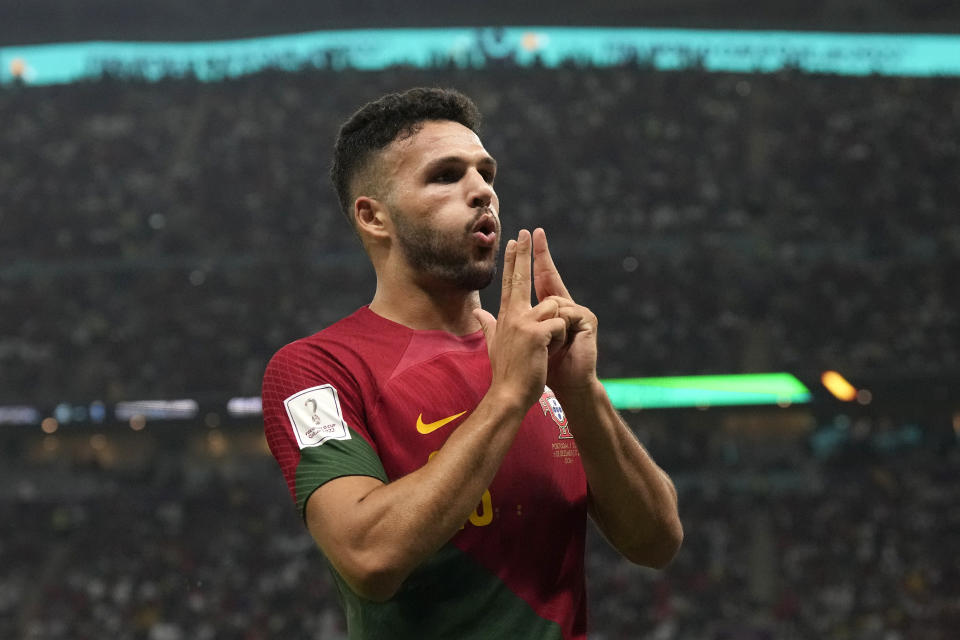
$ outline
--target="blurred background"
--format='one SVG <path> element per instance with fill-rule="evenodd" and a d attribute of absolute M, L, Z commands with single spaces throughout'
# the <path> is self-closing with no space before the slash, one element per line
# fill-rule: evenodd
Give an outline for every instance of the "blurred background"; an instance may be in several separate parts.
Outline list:
<path fill-rule="evenodd" d="M 669 70 L 650 57 L 628 55 L 611 64 L 580 57 L 554 64 L 512 56 L 506 27 L 626 27 L 761 30 L 889 34 L 909 46 L 922 34 L 958 33 L 960 5 L 943 1 L 779 0 L 756 8 L 724 0 L 580 3 L 559 0 L 546 9 L 500 0 L 468 5 L 387 2 L 149 1 L 1 0 L 0 10 L 0 237 L 0 638 L 234 639 L 344 638 L 344 623 L 324 561 L 306 534 L 262 436 L 258 396 L 263 367 L 276 348 L 328 325 L 371 299 L 373 271 L 338 209 L 326 176 L 336 127 L 359 105 L 386 92 L 416 85 L 453 86 L 474 97 L 485 117 L 483 140 L 502 168 L 497 180 L 505 236 L 542 224 L 571 293 L 601 319 L 602 378 L 788 372 L 810 391 L 800 401 L 624 410 L 628 423 L 677 484 L 686 540 L 673 565 L 659 573 L 627 565 L 591 530 L 588 557 L 591 639 L 952 639 L 960 621 L 960 315 L 960 79 L 953 75 L 815 72 L 789 64 L 766 70 L 718 71 L 697 58 Z M 104 40 L 198 41 L 345 29 L 398 27 L 467 28 L 467 65 L 458 57 L 365 70 L 329 51 L 309 62 L 202 81 L 181 69 L 158 78 L 105 65 L 75 80 L 44 85 L 31 75 L 32 46 Z M 839 371 L 849 384 L 826 388 L 825 371 Z M 497 290 L 483 295 L 494 309 Z"/>

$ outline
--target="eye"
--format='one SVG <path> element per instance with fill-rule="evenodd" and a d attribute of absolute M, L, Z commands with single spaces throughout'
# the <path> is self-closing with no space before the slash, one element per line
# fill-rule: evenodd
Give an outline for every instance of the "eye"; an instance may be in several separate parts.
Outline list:
<path fill-rule="evenodd" d="M 493 185 L 495 178 L 495 172 L 491 171 L 484 170 L 479 172 L 483 178 L 487 183 Z"/>
<path fill-rule="evenodd" d="M 445 169 L 433 175 L 432 181 L 440 183 L 455 183 L 460 179 L 461 175 L 460 171 L 452 169 Z"/>

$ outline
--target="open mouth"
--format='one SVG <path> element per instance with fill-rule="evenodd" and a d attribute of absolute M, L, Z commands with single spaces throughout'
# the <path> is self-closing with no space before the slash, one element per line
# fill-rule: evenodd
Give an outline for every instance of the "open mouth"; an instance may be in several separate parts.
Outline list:
<path fill-rule="evenodd" d="M 473 236 L 479 244 L 483 246 L 492 247 L 495 243 L 498 230 L 496 220 L 491 214 L 487 213 L 477 220 L 471 231 Z"/>

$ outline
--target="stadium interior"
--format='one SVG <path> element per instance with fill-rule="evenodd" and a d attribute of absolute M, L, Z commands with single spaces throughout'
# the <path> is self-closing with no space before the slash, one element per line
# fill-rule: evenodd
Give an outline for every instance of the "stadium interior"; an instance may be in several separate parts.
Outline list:
<path fill-rule="evenodd" d="M 845 76 L 786 68 L 769 74 L 655 69 L 640 59 L 605 68 L 581 63 L 523 67 L 498 58 L 485 68 L 271 69 L 214 83 L 183 77 L 154 80 L 107 76 L 58 85 L 0 84 L 0 521 L 0 638 L 194 640 L 345 637 L 345 625 L 327 568 L 301 523 L 264 441 L 255 399 L 267 360 L 283 344 L 318 330 L 370 301 L 374 275 L 338 207 L 326 175 L 336 127 L 358 105 L 387 91 L 420 85 L 453 86 L 474 97 L 484 115 L 483 142 L 500 163 L 497 181 L 505 237 L 536 224 L 545 227 L 568 288 L 600 318 L 600 373 L 603 378 L 791 372 L 811 388 L 810 402 L 764 406 L 632 409 L 624 417 L 677 486 L 686 539 L 677 559 L 661 573 L 630 566 L 591 530 L 587 558 L 591 639 L 951 639 L 960 621 L 960 392 L 960 81 L 957 77 Z M 775 2 L 753 15 L 731 2 L 608 2 L 589 14 L 577 3 L 561 2 L 549 17 L 514 3 L 492 2 L 483 16 L 476 8 L 414 11 L 388 20 L 393 3 L 333 3 L 324 14 L 299 1 L 282 17 L 264 0 L 247 0 L 242 13 L 231 3 L 149 3 L 155 14 L 138 14 L 118 0 L 100 0 L 85 8 L 60 0 L 0 8 L 0 46 L 96 39 L 207 39 L 359 27 L 567 24 L 949 33 L 960 27 L 958 6 L 936 0 Z M 858 391 L 844 402 L 820 384 L 823 371 L 839 370 Z M 493 309 L 499 292 L 491 289 L 482 298 Z"/>

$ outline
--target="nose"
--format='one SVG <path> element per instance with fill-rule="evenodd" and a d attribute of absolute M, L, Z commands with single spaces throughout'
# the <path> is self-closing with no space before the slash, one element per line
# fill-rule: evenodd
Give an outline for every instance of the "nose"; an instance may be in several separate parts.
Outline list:
<path fill-rule="evenodd" d="M 495 192 L 491 184 L 477 171 L 473 169 L 468 185 L 468 202 L 471 208 L 481 208 L 491 206 L 496 198 Z"/>

